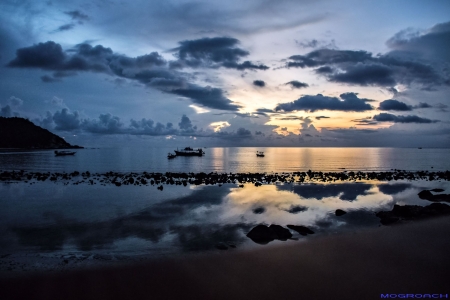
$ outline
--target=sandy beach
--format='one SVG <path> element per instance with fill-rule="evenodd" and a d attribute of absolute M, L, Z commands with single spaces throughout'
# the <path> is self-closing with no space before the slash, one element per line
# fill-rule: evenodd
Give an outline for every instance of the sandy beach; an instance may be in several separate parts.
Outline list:
<path fill-rule="evenodd" d="M 382 294 L 442 294 L 443 298 L 449 291 L 450 260 L 447 253 L 450 248 L 450 217 L 441 218 L 378 228 L 351 234 L 336 235 L 318 238 L 305 243 L 249 251 L 231 252 L 190 256 L 130 265 L 60 273 L 29 275 L 25 277 L 2 279 L 0 286 L 0 299 L 215 299 L 380 299 Z"/>

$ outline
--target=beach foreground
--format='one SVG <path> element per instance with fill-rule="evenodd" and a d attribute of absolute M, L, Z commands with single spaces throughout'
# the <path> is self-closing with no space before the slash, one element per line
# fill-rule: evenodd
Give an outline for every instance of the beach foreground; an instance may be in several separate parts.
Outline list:
<path fill-rule="evenodd" d="M 445 298 L 450 294 L 448 280 L 450 273 L 450 260 L 448 254 L 450 247 L 450 217 L 441 218 L 374 229 L 351 234 L 345 234 L 319 238 L 305 243 L 232 253 L 228 252 L 173 258 L 162 261 L 150 261 L 140 264 L 76 271 L 64 273 L 36 274 L 27 277 L 4 279 L 0 282 L 0 299 L 7 299 L 220 299 L 380 299 L 382 294 L 438 294 Z"/>

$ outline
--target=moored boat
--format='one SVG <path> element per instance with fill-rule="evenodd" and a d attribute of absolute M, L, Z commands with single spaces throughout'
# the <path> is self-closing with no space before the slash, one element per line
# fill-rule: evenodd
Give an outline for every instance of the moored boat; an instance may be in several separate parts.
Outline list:
<path fill-rule="evenodd" d="M 62 156 L 73 155 L 77 152 L 73 151 L 63 150 L 60 151 L 56 150 L 54 152 L 56 157 L 57 156 Z"/>
<path fill-rule="evenodd" d="M 190 147 L 187 147 L 181 150 L 174 150 L 176 156 L 202 156 L 206 153 L 200 148 L 196 149 L 194 149 Z"/>
<path fill-rule="evenodd" d="M 264 157 L 265 155 L 264 156 L 264 152 L 260 151 L 257 151 L 256 154 L 257 157 Z"/>
<path fill-rule="evenodd" d="M 172 159 L 176 157 L 176 154 L 170 153 L 168 153 L 168 159 Z"/>

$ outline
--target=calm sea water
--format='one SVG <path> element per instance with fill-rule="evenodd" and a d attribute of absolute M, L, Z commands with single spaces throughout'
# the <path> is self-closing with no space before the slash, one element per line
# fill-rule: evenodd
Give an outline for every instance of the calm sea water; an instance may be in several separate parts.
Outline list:
<path fill-rule="evenodd" d="M 0 271 L 16 270 L 59 269 L 81 266 L 88 261 L 113 261 L 144 256 L 179 255 L 189 252 L 222 251 L 217 249 L 218 244 L 230 246 L 229 251 L 305 241 L 309 239 L 293 232 L 294 240 L 272 242 L 268 245 L 258 245 L 245 236 L 257 224 L 299 225 L 308 226 L 316 232 L 312 237 L 340 232 L 377 228 L 380 223 L 374 212 L 391 209 L 394 204 L 428 206 L 431 202 L 419 198 L 417 194 L 424 189 L 439 188 L 450 194 L 450 181 L 380 181 L 313 183 L 274 183 L 257 187 L 250 183 L 241 188 L 236 184 L 211 185 L 165 185 L 162 192 L 155 185 L 131 186 L 76 184 L 77 178 L 67 182 L 37 181 L 33 179 L 27 182 L 0 182 Z M 92 173 L 112 171 L 129 172 L 259 172 L 328 171 L 359 170 L 363 171 L 412 170 L 450 170 L 449 149 L 339 148 L 207 148 L 205 157 L 178 157 L 172 160 L 167 160 L 167 152 L 174 150 L 161 148 L 143 149 L 79 149 L 74 157 L 55 157 L 52 151 L 0 151 L 0 170 L 53 171 L 88 171 Z M 334 212 L 341 208 L 348 213 L 337 218 Z M 256 158 L 256 150 L 265 151 L 265 158 Z"/>
<path fill-rule="evenodd" d="M 234 148 L 206 148 L 204 157 L 178 157 L 171 160 L 167 159 L 167 152 L 173 152 L 173 148 L 121 148 L 85 149 L 77 150 L 76 156 L 56 157 L 52 151 L 0 151 L 0 170 L 57 171 L 64 171 L 69 172 L 76 171 L 105 172 L 109 171 L 132 172 L 227 172 L 288 172 L 313 170 L 320 171 L 340 171 L 344 169 L 358 171 L 387 171 L 393 169 L 416 171 L 421 170 L 450 170 L 450 149 L 384 148 L 266 148 L 236 147 Z M 257 150 L 266 152 L 264 158 L 256 157 Z"/>

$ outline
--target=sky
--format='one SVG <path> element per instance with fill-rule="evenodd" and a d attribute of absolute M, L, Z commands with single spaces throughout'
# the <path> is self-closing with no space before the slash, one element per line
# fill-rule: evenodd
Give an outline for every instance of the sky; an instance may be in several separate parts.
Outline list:
<path fill-rule="evenodd" d="M 0 0 L 0 116 L 26 118 L 75 144 L 88 147 L 143 146 L 213 146 L 348 147 L 450 147 L 450 0 L 384 0 L 373 1 L 349 0 L 284 0 L 214 1 L 74 0 L 70 1 Z"/>

